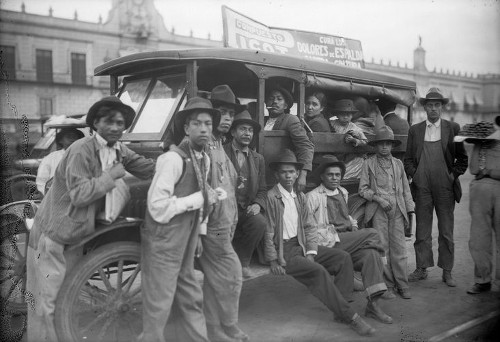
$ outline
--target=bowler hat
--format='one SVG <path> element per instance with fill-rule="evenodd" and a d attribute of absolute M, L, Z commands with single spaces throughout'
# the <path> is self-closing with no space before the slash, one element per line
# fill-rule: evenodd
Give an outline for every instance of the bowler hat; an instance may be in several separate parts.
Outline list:
<path fill-rule="evenodd" d="M 289 149 L 284 149 L 284 150 L 280 155 L 277 160 L 274 161 L 269 164 L 269 167 L 274 170 L 275 170 L 282 164 L 290 164 L 295 165 L 298 169 L 302 169 L 303 165 L 303 163 L 299 163 L 294 153 Z"/>
<path fill-rule="evenodd" d="M 260 132 L 261 128 L 260 124 L 252 119 L 251 115 L 248 110 L 243 110 L 243 111 L 235 115 L 231 128 L 236 129 L 238 125 L 243 124 L 248 124 L 252 126 L 254 130 L 254 134 L 258 134 Z"/>
<path fill-rule="evenodd" d="M 278 91 L 282 94 L 289 109 L 294 105 L 294 101 L 293 97 L 289 91 L 282 87 L 278 85 L 276 86 L 270 87 L 270 90 L 267 92 L 266 97 L 266 98 L 274 91 Z"/>
<path fill-rule="evenodd" d="M 354 105 L 353 101 L 349 99 L 344 99 L 336 101 L 335 100 L 332 110 L 332 112 L 337 113 L 349 113 L 353 114 L 358 112 L 359 111 Z"/>
<path fill-rule="evenodd" d="M 235 109 L 236 113 L 239 113 L 247 107 L 238 103 L 236 97 L 231 89 L 228 85 L 218 85 L 212 89 L 211 94 L 210 100 L 215 108 L 224 105 L 232 107 Z"/>
<path fill-rule="evenodd" d="M 449 101 L 449 99 L 444 97 L 440 89 L 436 87 L 431 87 L 428 91 L 425 97 L 426 98 L 419 98 L 419 101 L 421 105 L 425 105 L 426 102 L 431 100 L 436 101 L 441 101 L 443 105 L 446 105 Z"/>
<path fill-rule="evenodd" d="M 331 155 L 323 155 L 322 157 L 321 155 L 320 163 L 317 167 L 312 173 L 312 177 L 316 183 L 320 183 L 321 181 L 320 177 L 323 173 L 327 167 L 338 166 L 341 170 L 342 179 L 346 171 L 346 167 L 344 163 L 343 162 L 338 160 L 335 156 Z"/>
<path fill-rule="evenodd" d="M 124 118 L 125 122 L 125 129 L 129 128 L 132 123 L 136 113 L 133 108 L 123 103 L 118 97 L 114 96 L 107 96 L 98 101 L 91 106 L 87 114 L 86 119 L 86 123 L 91 129 L 96 130 L 94 126 L 95 117 L 100 108 L 104 106 L 113 109 L 117 110 L 121 112 Z"/>
<path fill-rule="evenodd" d="M 214 109 L 211 102 L 209 100 L 199 97 L 194 97 L 188 100 L 183 110 L 177 112 L 174 117 L 174 143 L 179 144 L 185 136 L 184 125 L 186 121 L 187 116 L 196 111 L 207 113 L 212 116 L 212 127 L 218 127 L 220 119 L 220 112 L 218 109 Z"/>
<path fill-rule="evenodd" d="M 375 133 L 375 138 L 367 143 L 370 144 L 368 145 L 374 146 L 379 142 L 385 141 L 389 141 L 393 143 L 393 146 L 399 146 L 402 142 L 394 139 L 394 135 L 392 129 L 388 126 L 384 125 L 379 128 Z"/>

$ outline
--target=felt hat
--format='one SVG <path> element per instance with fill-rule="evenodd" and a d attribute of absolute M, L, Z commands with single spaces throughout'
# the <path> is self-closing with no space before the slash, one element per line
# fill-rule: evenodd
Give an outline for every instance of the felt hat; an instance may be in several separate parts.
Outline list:
<path fill-rule="evenodd" d="M 228 85 L 218 85 L 212 89 L 211 94 L 210 100 L 215 108 L 224 105 L 229 106 L 234 108 L 236 113 L 238 113 L 246 109 L 246 106 L 238 103 L 236 97 L 231 89 Z"/>
<path fill-rule="evenodd" d="M 374 146 L 379 142 L 386 141 L 390 141 L 395 147 L 400 145 L 402 141 L 396 140 L 394 139 L 394 135 L 392 129 L 388 126 L 384 125 L 379 128 L 375 133 L 375 138 L 367 143 L 370 144 L 368 145 Z"/>
<path fill-rule="evenodd" d="M 239 124 L 248 124 L 252 126 L 254 130 L 254 134 L 258 134 L 260 132 L 261 128 L 260 124 L 252 119 L 251 115 L 248 110 L 243 110 L 243 111 L 235 115 L 231 128 L 231 129 L 235 129 Z"/>
<path fill-rule="evenodd" d="M 183 110 L 177 112 L 174 117 L 174 143 L 179 144 L 185 136 L 184 126 L 187 116 L 196 111 L 198 111 L 210 114 L 212 117 L 212 127 L 214 128 L 218 127 L 220 120 L 220 110 L 214 109 L 210 100 L 199 97 L 193 97 L 188 100 Z"/>
<path fill-rule="evenodd" d="M 327 167 L 338 166 L 341 170 L 342 177 L 343 177 L 346 171 L 346 167 L 344 162 L 338 160 L 335 156 L 331 155 L 323 155 L 322 157 L 321 155 L 320 163 L 312 173 L 312 178 L 313 178 L 315 182 L 319 184 L 321 181 L 320 177 L 323 173 Z"/>
<path fill-rule="evenodd" d="M 120 111 L 124 117 L 125 123 L 125 129 L 128 129 L 132 123 L 136 113 L 133 108 L 123 103 L 118 97 L 114 96 L 107 96 L 98 101 L 91 106 L 87 114 L 86 119 L 87 124 L 92 130 L 96 130 L 94 126 L 95 117 L 100 108 L 104 106 Z"/>
<path fill-rule="evenodd" d="M 298 169 L 302 169 L 303 165 L 303 163 L 299 163 L 294 153 L 289 149 L 284 149 L 284 150 L 280 155 L 277 160 L 273 161 L 274 162 L 269 163 L 269 167 L 274 170 L 275 170 L 282 164 L 290 164 L 295 165 Z"/>
<path fill-rule="evenodd" d="M 279 91 L 283 96 L 288 107 L 288 111 L 294 104 L 294 100 L 292 95 L 289 91 L 282 87 L 278 85 L 274 86 L 271 86 L 267 92 L 266 94 L 266 98 L 274 91 Z"/>
<path fill-rule="evenodd" d="M 428 91 L 425 97 L 426 98 L 419 98 L 419 101 L 421 105 L 425 105 L 426 102 L 431 100 L 436 101 L 441 101 L 443 105 L 446 105 L 449 101 L 449 99 L 444 97 L 440 89 L 436 87 L 431 87 Z"/>
<path fill-rule="evenodd" d="M 348 99 L 344 99 L 336 101 L 335 101 L 333 106 L 331 110 L 335 113 L 349 113 L 353 114 L 358 112 L 359 111 L 355 106 L 352 100 Z"/>

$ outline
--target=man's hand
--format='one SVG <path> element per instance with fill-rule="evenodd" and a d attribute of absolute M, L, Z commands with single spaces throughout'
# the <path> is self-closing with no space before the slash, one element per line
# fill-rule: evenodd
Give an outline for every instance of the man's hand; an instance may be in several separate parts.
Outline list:
<path fill-rule="evenodd" d="M 355 146 L 357 142 L 357 141 L 352 135 L 347 133 L 344 138 L 345 142 L 345 143 L 350 144 Z"/>
<path fill-rule="evenodd" d="M 354 225 L 351 226 L 351 231 L 354 231 L 352 232 L 357 231 L 359 230 L 359 227 Z"/>
<path fill-rule="evenodd" d="M 379 198 L 378 201 L 379 205 L 381 206 L 384 211 L 388 212 L 388 211 L 392 210 L 392 207 L 389 201 L 385 200 L 386 199 Z"/>
<path fill-rule="evenodd" d="M 307 171 L 301 169 L 300 174 L 297 180 L 297 191 L 302 192 L 306 189 L 306 181 Z"/>
<path fill-rule="evenodd" d="M 119 163 L 115 163 L 105 171 L 109 172 L 108 173 L 113 179 L 114 180 L 124 177 L 126 173 L 124 167 L 122 163 L 118 162 Z"/>
<path fill-rule="evenodd" d="M 260 205 L 256 203 L 252 204 L 253 205 L 248 206 L 246 212 L 247 216 L 254 216 L 260 213 L 261 209 Z"/>
<path fill-rule="evenodd" d="M 314 263 L 315 262 L 314 257 L 315 256 L 311 254 L 307 254 L 306 257 L 307 260 Z"/>
<path fill-rule="evenodd" d="M 217 187 L 215 190 L 217 194 L 217 197 L 219 201 L 225 200 L 227 197 L 227 192 L 222 188 L 221 187 Z"/>
<path fill-rule="evenodd" d="M 197 247 L 196 248 L 195 253 L 195 257 L 197 258 L 201 257 L 203 250 L 202 239 L 202 235 L 198 235 Z"/>
<path fill-rule="evenodd" d="M 271 264 L 271 273 L 275 275 L 285 275 L 286 273 L 283 267 L 280 265 L 279 264 L 277 260 L 272 260 L 270 264 Z"/>

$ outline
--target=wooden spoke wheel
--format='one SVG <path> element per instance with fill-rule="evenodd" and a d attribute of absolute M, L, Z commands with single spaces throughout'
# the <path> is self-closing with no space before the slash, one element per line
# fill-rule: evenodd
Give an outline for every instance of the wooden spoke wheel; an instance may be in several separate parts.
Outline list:
<path fill-rule="evenodd" d="M 60 341 L 135 341 L 142 330 L 142 306 L 141 289 L 140 244 L 135 242 L 114 242 L 100 247 L 88 253 L 67 275 L 58 296 L 56 306 L 55 323 L 58 336 Z"/>

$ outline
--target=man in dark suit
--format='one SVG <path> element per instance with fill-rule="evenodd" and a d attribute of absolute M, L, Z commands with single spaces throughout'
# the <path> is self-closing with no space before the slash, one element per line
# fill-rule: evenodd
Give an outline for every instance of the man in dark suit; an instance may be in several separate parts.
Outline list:
<path fill-rule="evenodd" d="M 385 124 L 390 127 L 395 135 L 408 135 L 409 126 L 408 121 L 398 116 L 395 111 L 397 104 L 394 102 L 386 98 L 381 98 L 376 103 L 383 117 Z"/>
<path fill-rule="evenodd" d="M 432 230 L 433 210 L 435 209 L 438 220 L 439 239 L 438 258 L 438 266 L 443 269 L 442 281 L 453 288 L 457 284 L 451 275 L 454 261 L 454 244 L 453 237 L 455 200 L 459 202 L 461 194 L 458 176 L 462 175 L 467 168 L 468 160 L 463 143 L 454 143 L 453 140 L 460 130 L 459 124 L 441 119 L 442 108 L 450 101 L 443 96 L 439 88 L 430 88 L 425 98 L 419 100 L 427 112 L 427 120 L 412 126 L 409 130 L 407 148 L 404 160 L 405 170 L 408 176 L 412 178 L 413 186 L 416 191 L 416 239 L 414 245 L 416 257 L 416 269 L 409 277 L 409 281 L 416 281 L 428 278 L 426 268 L 434 266 L 432 247 Z"/>
<path fill-rule="evenodd" d="M 232 143 L 224 145 L 224 149 L 232 162 L 238 174 L 236 188 L 236 200 L 238 208 L 238 223 L 235 232 L 233 243 L 234 248 L 241 262 L 243 277 L 248 278 L 252 276 L 249 266 L 252 255 L 255 249 L 264 236 L 267 222 L 261 212 L 263 205 L 263 201 L 266 194 L 265 165 L 263 156 L 249 148 L 254 136 L 258 134 L 261 127 L 256 121 L 252 120 L 249 112 L 246 110 L 236 115 L 230 131 L 233 138 Z"/>

